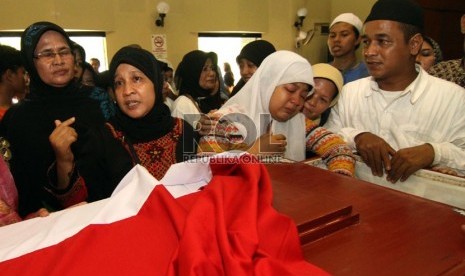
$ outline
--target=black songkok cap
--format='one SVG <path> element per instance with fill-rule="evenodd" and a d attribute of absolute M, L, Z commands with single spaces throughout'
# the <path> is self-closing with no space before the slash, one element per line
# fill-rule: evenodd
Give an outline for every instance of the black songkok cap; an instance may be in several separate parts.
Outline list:
<path fill-rule="evenodd" d="M 373 6 L 368 16 L 365 21 L 365 23 L 376 20 L 388 20 L 403 23 L 409 24 L 417 27 L 423 30 L 424 26 L 424 17 L 422 8 L 416 3 L 412 0 L 378 0 Z"/>

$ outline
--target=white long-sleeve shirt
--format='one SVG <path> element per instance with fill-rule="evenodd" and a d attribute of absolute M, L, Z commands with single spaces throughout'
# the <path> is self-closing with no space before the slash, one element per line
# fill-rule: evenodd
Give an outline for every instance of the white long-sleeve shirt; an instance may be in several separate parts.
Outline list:
<path fill-rule="evenodd" d="M 418 66 L 417 70 L 419 73 L 416 79 L 392 101 L 384 97 L 382 92 L 372 77 L 364 78 L 344 85 L 338 104 L 333 109 L 325 127 L 330 130 L 343 136 L 350 146 L 355 149 L 354 137 L 363 132 L 370 132 L 382 138 L 396 150 L 421 145 L 427 142 L 433 146 L 435 155 L 433 165 L 445 165 L 465 172 L 465 89 L 453 83 L 429 75 Z"/>
<path fill-rule="evenodd" d="M 179 118 L 183 119 L 184 120 L 190 124 L 195 130 L 196 124 L 201 117 L 201 113 L 198 107 L 194 102 L 187 97 L 183 95 L 181 95 L 176 99 L 171 107 L 171 113 L 172 117 Z"/>

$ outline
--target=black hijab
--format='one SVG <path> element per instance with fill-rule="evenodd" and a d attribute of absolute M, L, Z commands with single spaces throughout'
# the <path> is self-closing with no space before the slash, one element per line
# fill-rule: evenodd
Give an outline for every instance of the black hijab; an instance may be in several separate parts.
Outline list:
<path fill-rule="evenodd" d="M 250 61 L 257 67 L 259 67 L 265 58 L 276 51 L 275 47 L 269 42 L 265 40 L 256 40 L 249 43 L 243 47 L 240 53 L 236 58 L 237 65 L 241 59 L 246 59 Z M 235 96 L 246 83 L 241 76 L 238 82 L 234 87 L 231 93 L 230 97 Z"/>
<path fill-rule="evenodd" d="M 21 39 L 21 57 L 26 70 L 29 74 L 31 79 L 31 96 L 36 97 L 44 96 L 44 94 L 59 94 L 57 93 L 53 93 L 55 89 L 58 90 L 63 90 L 63 88 L 56 88 L 48 85 L 44 83 L 40 77 L 34 64 L 34 55 L 35 49 L 39 40 L 44 33 L 48 31 L 55 31 L 63 35 L 70 49 L 72 44 L 66 32 L 62 28 L 55 24 L 50 22 L 38 22 L 29 26 L 23 33 Z"/>
<path fill-rule="evenodd" d="M 61 27 L 49 22 L 38 22 L 31 25 L 23 32 L 21 40 L 21 56 L 23 63 L 31 78 L 30 91 L 26 99 L 9 109 L 2 120 L 1 125 L 6 137 L 10 142 L 13 155 L 11 161 L 11 170 L 18 188 L 18 195 L 20 202 L 18 209 L 21 215 L 25 215 L 43 206 L 42 201 L 46 202 L 50 206 L 59 207 L 55 200 L 43 187 L 49 185 L 49 177 L 46 172 L 57 158 L 48 138 L 55 128 L 54 120 L 66 120 L 72 117 L 77 118 L 72 126 L 78 134 L 78 140 L 71 145 L 77 169 L 80 175 L 85 176 L 90 201 L 95 194 L 95 198 L 102 198 L 97 189 L 109 188 L 105 195 L 110 194 L 116 182 L 116 178 L 112 183 L 103 177 L 103 170 L 97 169 L 93 166 L 98 160 L 99 152 L 103 149 L 97 144 L 95 139 L 104 127 L 104 118 L 97 102 L 89 98 L 92 87 L 81 86 L 75 82 L 71 73 L 69 83 L 63 87 L 55 87 L 44 82 L 40 77 L 34 62 L 34 53 L 42 35 L 48 31 L 54 31 L 62 35 L 65 42 L 71 49 L 71 43 L 67 34 Z M 72 55 L 65 62 L 70 70 L 74 70 Z M 99 175 L 92 181 L 92 174 Z"/>
<path fill-rule="evenodd" d="M 30 86 L 30 93 L 28 94 L 28 98 L 36 100 L 41 100 L 53 106 L 60 105 L 65 102 L 75 101 L 78 105 L 81 100 L 88 100 L 91 89 L 81 89 L 84 91 L 78 91 L 81 87 L 81 85 L 71 80 L 66 87 L 56 87 L 45 84 L 40 77 L 34 64 L 34 54 L 37 44 L 44 33 L 48 31 L 55 31 L 61 34 L 64 38 L 70 49 L 72 49 L 72 42 L 66 32 L 59 26 L 53 23 L 42 21 L 30 25 L 23 33 L 21 39 L 21 57 L 26 70 L 29 74 L 31 79 Z"/>
<path fill-rule="evenodd" d="M 73 44 L 68 35 L 60 26 L 50 22 L 42 21 L 33 24 L 26 28 L 21 37 L 21 56 L 23 63 L 31 78 L 30 85 L 30 92 L 27 97 L 28 102 L 37 102 L 41 104 L 48 115 L 48 119 L 53 121 L 54 119 L 65 120 L 77 115 L 80 117 L 73 126 L 79 131 L 81 127 L 86 128 L 90 126 L 94 126 L 104 122 L 100 109 L 90 108 L 90 106 L 97 106 L 96 102 L 90 99 L 92 88 L 76 83 L 72 77 L 69 83 L 63 87 L 57 87 L 46 84 L 41 78 L 38 73 L 34 63 L 34 55 L 36 47 L 42 35 L 48 31 L 55 31 L 61 34 L 65 40 L 69 48 L 72 49 Z"/>
<path fill-rule="evenodd" d="M 199 82 L 200 76 L 204 66 L 208 58 L 212 59 L 213 66 L 218 78 L 219 77 L 217 69 L 217 57 L 216 53 L 212 52 L 207 53 L 199 50 L 195 50 L 186 54 L 178 66 L 175 74 L 176 86 L 179 90 L 180 95 L 188 94 L 197 102 L 202 112 L 207 113 L 213 109 L 218 109 L 221 105 L 220 91 L 213 95 L 210 95 L 211 91 L 201 88 Z"/>
<path fill-rule="evenodd" d="M 238 64 L 242 58 L 246 59 L 252 62 L 255 66 L 259 67 L 265 58 L 276 51 L 275 47 L 269 42 L 265 40 L 256 40 L 249 43 L 243 47 L 240 53 L 236 58 Z"/>
<path fill-rule="evenodd" d="M 110 75 L 112 79 L 112 83 L 114 83 L 115 73 L 118 66 L 123 63 L 131 65 L 139 69 L 153 82 L 155 90 L 155 103 L 152 109 L 147 115 L 142 118 L 134 119 L 126 115 L 118 108 L 112 122 L 117 128 L 124 132 L 127 137 L 132 143 L 145 142 L 156 139 L 165 135 L 173 129 L 174 125 L 174 120 L 171 116 L 170 110 L 163 102 L 162 92 L 164 79 L 161 69 L 161 65 L 153 55 L 153 54 L 143 49 L 139 49 L 131 47 L 122 47 L 114 56 L 110 64 Z"/>

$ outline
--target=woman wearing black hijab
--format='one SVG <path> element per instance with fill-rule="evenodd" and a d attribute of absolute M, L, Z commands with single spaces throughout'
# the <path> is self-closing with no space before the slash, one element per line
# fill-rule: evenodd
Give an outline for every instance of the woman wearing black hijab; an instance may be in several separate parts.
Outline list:
<path fill-rule="evenodd" d="M 265 58 L 276 51 L 275 47 L 269 42 L 265 40 L 256 40 L 251 42 L 244 46 L 239 54 L 236 59 L 238 65 L 239 65 L 241 77 L 237 84 L 234 87 L 231 93 L 230 97 L 233 97 L 245 84 L 252 76 Z"/>
<path fill-rule="evenodd" d="M 115 116 L 108 125 L 114 135 L 125 147 L 130 154 L 134 162 L 143 165 L 156 179 L 161 179 L 172 164 L 184 161 L 196 155 L 196 144 L 193 128 L 180 118 L 173 118 L 167 105 L 164 104 L 162 93 L 164 80 L 160 62 L 148 51 L 131 47 L 124 47 L 117 52 L 110 63 L 110 73 L 112 77 L 116 100 L 118 108 Z"/>
<path fill-rule="evenodd" d="M 12 157 L 10 161 L 12 171 L 18 190 L 20 216 L 24 216 L 43 207 L 55 210 L 73 204 L 73 195 L 84 195 L 84 200 L 91 201 L 108 197 L 120 180 L 132 166 L 129 157 L 122 147 L 113 139 L 104 124 L 104 119 L 97 102 L 89 98 L 92 87 L 83 86 L 74 81 L 74 58 L 70 39 L 62 28 L 50 22 L 37 22 L 28 27 L 23 33 L 21 40 L 21 53 L 24 65 L 30 76 L 30 92 L 25 100 L 9 109 L 2 121 L 2 130 L 4 135 L 11 144 Z"/>
<path fill-rule="evenodd" d="M 176 69 L 175 78 L 175 82 L 179 92 L 179 96 L 175 101 L 172 108 L 173 110 L 172 114 L 174 117 L 181 118 L 187 121 L 195 127 L 194 122 L 199 120 L 202 113 L 206 114 L 213 110 L 220 108 L 222 103 L 220 92 L 220 86 L 219 77 L 217 69 L 217 55 L 213 52 L 206 53 L 199 50 L 195 50 L 186 54 Z"/>

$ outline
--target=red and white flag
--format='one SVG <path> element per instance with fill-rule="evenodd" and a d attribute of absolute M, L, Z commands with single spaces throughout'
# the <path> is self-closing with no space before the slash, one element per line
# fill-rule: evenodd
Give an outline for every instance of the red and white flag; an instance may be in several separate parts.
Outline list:
<path fill-rule="evenodd" d="M 240 157 L 234 162 L 195 162 L 175 164 L 161 181 L 157 181 L 142 166 L 137 166 L 127 174 L 110 198 L 81 206 L 54 213 L 48 217 L 32 219 L 0 228 L 0 275 L 6 275 L 302 275 L 328 275 L 324 271 L 305 261 L 302 254 L 295 224 L 289 218 L 278 213 L 271 207 L 272 195 L 270 181 L 265 167 L 260 164 L 245 164 Z"/>

